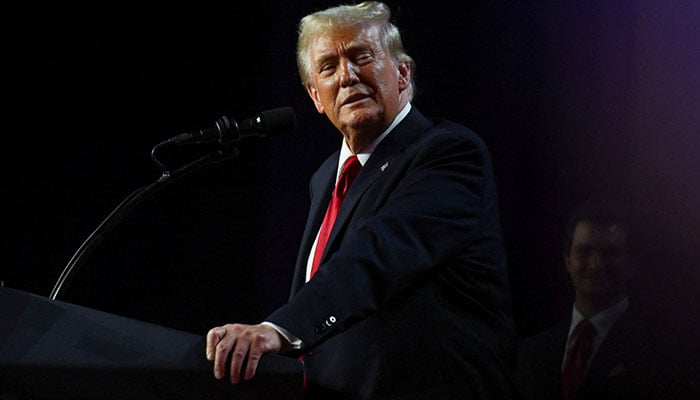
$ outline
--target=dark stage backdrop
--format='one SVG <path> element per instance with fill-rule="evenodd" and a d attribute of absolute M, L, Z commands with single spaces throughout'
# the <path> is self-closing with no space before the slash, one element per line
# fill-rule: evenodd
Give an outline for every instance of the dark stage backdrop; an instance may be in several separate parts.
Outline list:
<path fill-rule="evenodd" d="M 214 325 L 232 321 L 257 322 L 286 300 L 295 258 L 308 207 L 308 180 L 315 169 L 340 143 L 340 137 L 324 116 L 318 115 L 299 82 L 294 57 L 296 24 L 304 14 L 334 3 L 314 1 L 256 1 L 209 8 L 198 6 L 90 6 L 81 10 L 45 5 L 8 12 L 4 51 L 6 104 L 3 193 L 4 259 L 0 267 L 0 278 L 6 286 L 48 296 L 57 278 L 77 248 L 119 202 L 133 190 L 157 179 L 160 173 L 149 157 L 154 144 L 177 134 L 209 126 L 223 114 L 243 119 L 265 109 L 291 105 L 297 111 L 298 131 L 274 138 L 249 140 L 239 144 L 240 156 L 185 177 L 136 208 L 105 238 L 63 293 L 62 300 L 201 334 Z M 637 215 L 635 232 L 641 244 L 635 290 L 672 321 L 697 320 L 698 249 L 700 232 L 700 66 L 699 7 L 694 1 L 639 1 L 533 2 L 388 2 L 404 35 L 405 48 L 416 59 L 418 94 L 413 103 L 428 116 L 457 120 L 479 133 L 491 149 L 499 186 L 503 228 L 509 255 L 515 316 L 521 336 L 534 333 L 569 312 L 572 297 L 561 258 L 561 233 L 571 206 L 592 194 L 607 193 Z M 166 157 L 174 163 L 192 159 L 205 148 L 180 148 Z"/>

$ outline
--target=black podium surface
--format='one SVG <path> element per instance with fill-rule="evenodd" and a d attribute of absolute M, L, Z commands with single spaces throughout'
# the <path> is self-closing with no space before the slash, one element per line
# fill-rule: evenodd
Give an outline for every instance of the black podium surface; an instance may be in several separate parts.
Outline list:
<path fill-rule="evenodd" d="M 264 355 L 254 379 L 234 386 L 227 380 L 218 381 L 213 376 L 211 363 L 205 359 L 205 337 L 79 306 L 8 288 L 0 288 L 0 399 L 296 399 L 301 398 L 302 370 L 300 363 L 295 359 L 273 354 Z"/>

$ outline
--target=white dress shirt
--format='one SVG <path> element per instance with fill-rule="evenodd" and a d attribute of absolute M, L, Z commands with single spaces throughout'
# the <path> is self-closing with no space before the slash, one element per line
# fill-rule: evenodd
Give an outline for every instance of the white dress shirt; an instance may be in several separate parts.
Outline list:
<path fill-rule="evenodd" d="M 601 344 L 612 328 L 615 323 L 625 311 L 628 307 L 629 303 L 628 297 L 625 296 L 622 300 L 590 318 L 590 321 L 596 329 L 596 333 L 592 336 L 592 349 L 591 354 L 588 359 L 589 364 Z M 569 330 L 569 334 L 562 363 L 562 369 L 569 350 L 578 337 L 578 332 L 574 332 L 577 325 L 585 318 L 574 305 L 572 312 L 571 324 Z"/>

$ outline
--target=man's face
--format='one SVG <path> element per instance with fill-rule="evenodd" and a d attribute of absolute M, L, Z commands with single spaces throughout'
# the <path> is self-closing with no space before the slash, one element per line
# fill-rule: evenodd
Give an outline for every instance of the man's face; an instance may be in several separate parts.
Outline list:
<path fill-rule="evenodd" d="M 578 223 L 575 229 L 571 248 L 565 258 L 565 263 L 575 289 L 578 295 L 615 297 L 625 293 L 625 285 L 630 276 L 632 271 L 624 232 L 618 224 L 600 225 L 583 221 Z"/>
<path fill-rule="evenodd" d="M 388 127 L 400 110 L 402 100 L 399 96 L 409 85 L 410 67 L 408 63 L 398 64 L 381 44 L 379 27 L 375 24 L 367 23 L 332 30 L 312 42 L 309 49 L 311 77 L 307 89 L 319 113 L 326 114 L 329 119 L 345 136 L 362 135 L 368 136 L 370 141 Z M 366 137 L 359 140 L 367 143 Z"/>

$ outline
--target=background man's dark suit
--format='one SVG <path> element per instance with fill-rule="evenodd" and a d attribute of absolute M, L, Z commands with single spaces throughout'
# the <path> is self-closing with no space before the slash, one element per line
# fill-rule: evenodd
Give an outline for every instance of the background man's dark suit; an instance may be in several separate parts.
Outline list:
<path fill-rule="evenodd" d="M 311 208 L 296 267 L 290 301 L 266 319 L 284 327 L 302 339 L 305 344 L 304 362 L 310 389 L 317 385 L 340 393 L 378 398 L 388 391 L 423 398 L 430 395 L 446 398 L 509 398 L 512 392 L 511 369 L 514 364 L 513 331 L 496 191 L 488 151 L 476 134 L 461 126 L 446 121 L 434 125 L 414 108 L 407 116 L 377 147 L 349 190 L 333 229 L 321 267 L 310 282 L 304 285 L 306 262 L 333 187 L 339 155 L 336 151 L 311 179 Z"/>
<path fill-rule="evenodd" d="M 583 400 L 590 399 L 689 399 L 691 395 L 688 378 L 690 364 L 680 361 L 686 358 L 676 350 L 680 348 L 667 330 L 653 326 L 654 322 L 648 315 L 644 316 L 632 303 L 629 308 L 614 325 L 591 361 L 577 399 Z M 518 386 L 524 399 L 556 400 L 562 398 L 561 385 L 561 369 L 570 322 L 566 320 L 548 330 L 525 340 L 519 349 L 517 368 L 517 376 Z"/>

